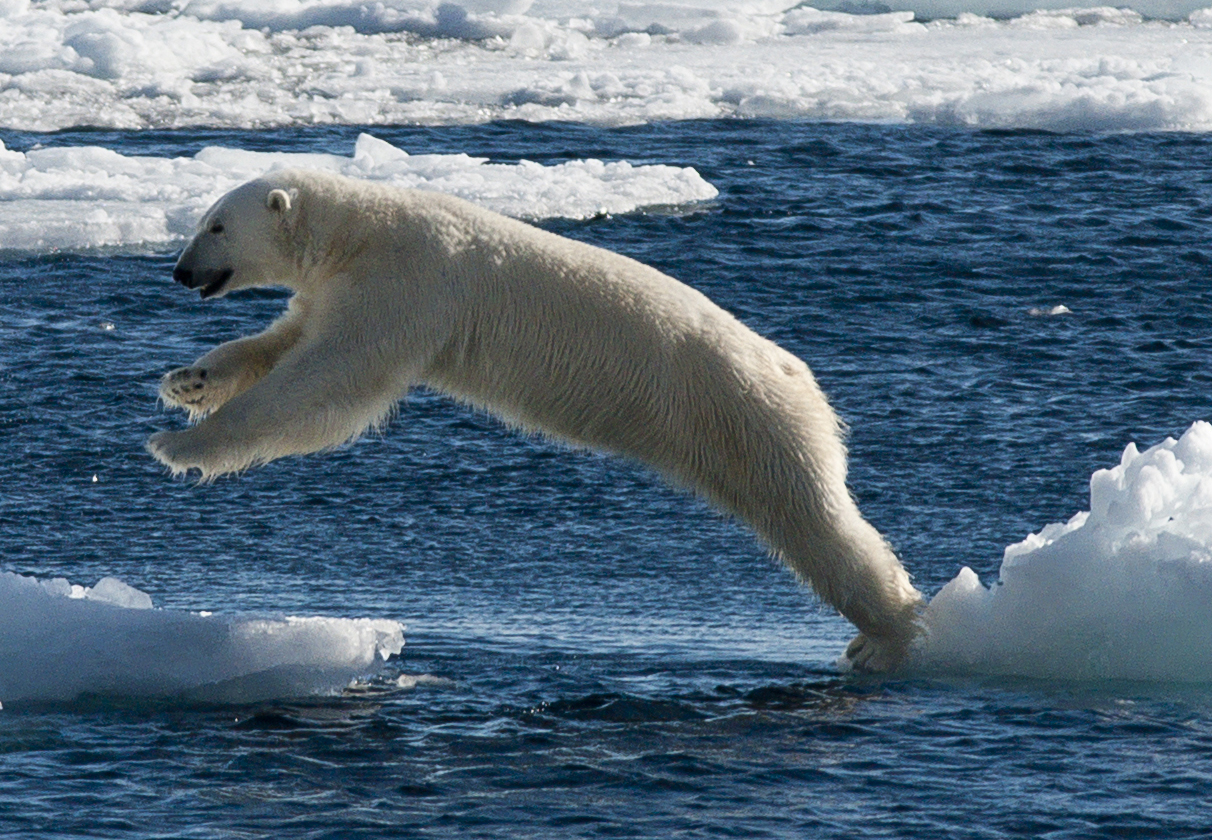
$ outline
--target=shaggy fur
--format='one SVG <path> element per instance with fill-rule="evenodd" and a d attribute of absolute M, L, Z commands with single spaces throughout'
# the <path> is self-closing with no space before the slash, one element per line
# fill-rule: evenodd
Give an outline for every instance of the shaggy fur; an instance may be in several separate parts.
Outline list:
<path fill-rule="evenodd" d="M 748 329 L 697 291 L 632 259 L 548 233 L 444 195 L 405 190 L 314 172 L 284 171 L 245 184 L 216 202 L 173 271 L 177 280 L 209 297 L 247 286 L 280 285 L 295 291 L 288 308 L 264 333 L 223 344 L 162 381 L 161 397 L 202 420 L 186 431 L 156 433 L 147 448 L 176 474 L 197 468 L 205 480 L 285 456 L 336 447 L 384 420 L 411 386 L 419 382 L 485 409 L 513 424 L 569 443 L 636 458 L 748 523 L 791 569 L 863 632 L 847 652 L 856 666 L 871 669 L 895 668 L 915 633 L 920 595 L 886 542 L 861 516 L 846 486 L 846 455 L 837 418 L 804 362 Z"/>

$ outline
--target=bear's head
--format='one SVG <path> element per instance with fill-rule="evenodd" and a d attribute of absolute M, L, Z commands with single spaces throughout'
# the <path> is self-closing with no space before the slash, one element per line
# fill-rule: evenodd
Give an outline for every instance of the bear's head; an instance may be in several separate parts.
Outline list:
<path fill-rule="evenodd" d="M 203 299 L 220 296 L 234 289 L 268 285 L 287 285 L 296 263 L 291 242 L 292 218 L 299 193 L 285 179 L 270 177 L 252 180 L 224 195 L 204 215 L 193 238 L 180 255 L 173 272 L 173 279 L 191 289 L 199 289 Z"/>

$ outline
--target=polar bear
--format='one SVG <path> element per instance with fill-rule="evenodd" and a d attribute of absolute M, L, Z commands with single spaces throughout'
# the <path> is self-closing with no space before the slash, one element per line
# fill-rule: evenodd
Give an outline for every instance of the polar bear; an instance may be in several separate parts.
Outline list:
<path fill-rule="evenodd" d="M 282 286 L 294 292 L 285 313 L 262 333 L 225 343 L 161 380 L 161 398 L 201 421 L 187 430 L 155 433 L 147 449 L 176 474 L 198 469 L 203 481 L 282 457 L 336 447 L 386 420 L 410 386 L 421 383 L 492 413 L 515 426 L 566 442 L 637 459 L 749 524 L 785 563 L 861 631 L 846 652 L 855 668 L 880 671 L 898 666 L 916 633 L 921 596 L 885 540 L 861 515 L 846 486 L 846 454 L 839 422 L 805 362 L 749 329 L 697 291 L 632 259 L 538 229 L 455 198 L 303 170 L 286 170 L 255 179 L 223 196 L 204 216 L 173 271 L 174 278 L 207 299 L 252 286 Z"/>

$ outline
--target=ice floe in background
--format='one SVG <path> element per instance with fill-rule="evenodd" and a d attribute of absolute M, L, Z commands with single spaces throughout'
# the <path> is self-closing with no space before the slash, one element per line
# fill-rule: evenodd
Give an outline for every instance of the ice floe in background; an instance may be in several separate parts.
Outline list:
<path fill-rule="evenodd" d="M 50 147 L 21 152 L 5 149 L 0 141 L 0 249 L 36 252 L 67 251 L 101 247 L 122 248 L 167 247 L 192 234 L 197 219 L 214 200 L 233 187 L 274 168 L 306 167 L 330 170 L 357 177 L 457 195 L 506 214 L 531 220 L 551 217 L 584 218 L 657 206 L 677 206 L 713 198 L 718 192 L 691 168 L 582 160 L 547 166 L 525 161 L 514 164 L 495 164 L 465 155 L 413 155 L 364 133 L 357 141 L 351 157 L 326 154 L 256 152 L 209 146 L 190 158 L 127 156 L 101 147 Z"/>
<path fill-rule="evenodd" d="M 998 581 L 989 589 L 966 567 L 932 599 L 924 617 L 928 634 L 920 650 L 920 666 L 931 671 L 1073 679 L 1123 679 L 1212 682 L 1212 424 L 1197 422 L 1177 440 L 1169 439 L 1142 452 L 1130 443 L 1117 467 L 1096 472 L 1091 479 L 1091 508 L 1062 523 L 1053 524 L 1006 549 Z"/>
<path fill-rule="evenodd" d="M 0 0 L 0 127 L 38 131 L 92 125 L 121 129 L 193 126 L 252 128 L 296 124 L 449 124 L 508 118 L 617 124 L 727 116 L 926 123 L 1002 128 L 1125 130 L 1212 128 L 1212 13 L 1193 2 L 1135 0 L 1122 8 L 1037 8 L 1070 4 L 1056 0 L 907 0 L 878 15 L 797 6 L 792 0 L 682 0 L 670 3 L 474 0 L 451 3 L 403 0 Z M 844 8 L 880 8 L 859 1 Z"/>
<path fill-rule="evenodd" d="M 43 580 L 0 571 L 0 702 L 69 700 L 85 694 L 135 698 L 180 698 L 221 702 L 242 702 L 340 692 L 354 679 L 373 673 L 389 656 L 399 654 L 404 645 L 402 624 L 383 619 L 237 615 L 225 615 L 154 609 L 150 596 L 111 577 L 88 589 L 61 579 Z"/>

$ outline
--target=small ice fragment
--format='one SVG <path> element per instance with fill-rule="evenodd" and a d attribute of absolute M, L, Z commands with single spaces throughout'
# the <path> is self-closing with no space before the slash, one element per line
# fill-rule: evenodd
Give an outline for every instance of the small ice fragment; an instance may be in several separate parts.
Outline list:
<path fill-rule="evenodd" d="M 104 577 L 94 586 L 85 590 L 84 597 L 91 600 L 131 609 L 151 609 L 153 605 L 151 597 L 146 593 L 129 585 L 114 577 Z"/>
<path fill-rule="evenodd" d="M 411 690 L 419 686 L 425 686 L 437 688 L 452 688 L 456 687 L 456 683 L 450 679 L 427 674 L 415 675 L 401 674 L 396 681 L 398 687 Z"/>
<path fill-rule="evenodd" d="M 1049 307 L 1034 307 L 1029 310 L 1029 315 L 1037 317 L 1044 317 L 1057 316 L 1071 313 L 1071 310 L 1066 306 L 1062 304 Z"/>

